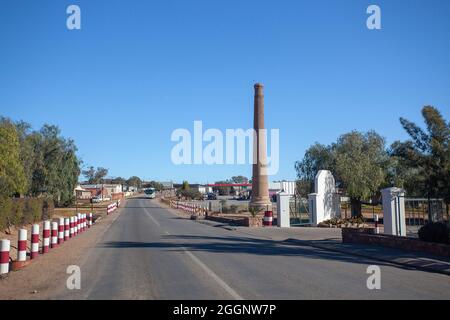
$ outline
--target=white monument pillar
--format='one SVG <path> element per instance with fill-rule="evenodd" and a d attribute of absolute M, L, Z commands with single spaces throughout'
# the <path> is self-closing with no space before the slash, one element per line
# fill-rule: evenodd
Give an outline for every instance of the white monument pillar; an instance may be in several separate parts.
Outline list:
<path fill-rule="evenodd" d="M 340 217 L 340 196 L 336 195 L 335 184 L 335 180 L 331 172 L 327 170 L 320 170 L 315 177 L 315 193 L 310 194 L 308 195 L 309 201 L 309 208 L 312 219 L 312 225 L 315 226 L 322 222 L 330 219 L 339 215 Z"/>
<path fill-rule="evenodd" d="M 384 233 L 390 235 L 402 236 L 406 236 L 405 202 L 404 197 L 406 192 L 400 188 L 393 187 L 393 188 L 382 189 L 383 217 Z"/>
<path fill-rule="evenodd" d="M 277 226 L 280 227 L 285 228 L 289 228 L 290 226 L 290 195 L 284 192 L 279 192 L 281 193 L 277 193 Z"/>

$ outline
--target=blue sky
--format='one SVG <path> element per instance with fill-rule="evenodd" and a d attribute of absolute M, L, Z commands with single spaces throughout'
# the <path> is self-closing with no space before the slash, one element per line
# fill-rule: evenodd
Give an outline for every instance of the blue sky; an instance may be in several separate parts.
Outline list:
<path fill-rule="evenodd" d="M 29 122 L 37 129 L 44 123 L 57 124 L 65 135 L 74 139 L 85 165 L 109 167 L 111 177 L 138 175 L 146 179 L 204 182 L 212 182 L 239 174 L 251 176 L 251 166 L 174 166 L 169 157 L 174 143 L 169 139 L 173 130 L 179 128 L 193 129 L 193 120 L 202 120 L 205 128 L 249 128 L 252 124 L 253 100 L 253 83 L 264 82 L 266 97 L 266 127 L 280 129 L 280 172 L 271 179 L 295 179 L 294 162 L 302 157 L 306 148 L 315 142 L 330 143 L 345 131 L 374 129 L 391 142 L 407 138 L 398 121 L 400 115 L 422 124 L 420 108 L 428 103 L 438 107 L 448 120 L 450 113 L 450 0 L 405 1 L 401 0 L 379 1 L 342 0 L 338 1 L 192 0 L 163 1 L 113 0 L 66 1 L 2 0 L 0 4 L 0 114 Z M 382 12 L 382 30 L 371 31 L 366 28 L 366 8 L 371 4 L 380 5 Z M 71 31 L 66 28 L 66 7 L 75 3 L 81 7 L 82 30 Z"/>

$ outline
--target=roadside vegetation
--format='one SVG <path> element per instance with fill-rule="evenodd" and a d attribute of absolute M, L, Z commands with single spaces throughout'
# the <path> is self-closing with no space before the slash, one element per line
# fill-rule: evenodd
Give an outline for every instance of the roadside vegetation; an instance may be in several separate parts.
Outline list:
<path fill-rule="evenodd" d="M 62 137 L 58 127 L 51 125 L 44 125 L 40 130 L 32 130 L 30 125 L 22 121 L 14 122 L 7 118 L 1 117 L 0 122 L 0 229 L 9 228 L 13 225 L 18 225 L 35 222 L 51 215 L 53 206 L 67 206 L 74 202 L 74 189 L 78 181 L 81 162 L 76 154 L 77 150 L 73 140 Z"/>

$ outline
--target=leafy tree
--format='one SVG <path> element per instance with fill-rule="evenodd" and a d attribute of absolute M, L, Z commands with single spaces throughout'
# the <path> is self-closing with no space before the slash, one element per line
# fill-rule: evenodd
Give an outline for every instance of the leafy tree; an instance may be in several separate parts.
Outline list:
<path fill-rule="evenodd" d="M 181 190 L 189 190 L 190 188 L 189 182 L 187 181 L 183 181 Z"/>
<path fill-rule="evenodd" d="M 236 184 L 247 184 L 249 180 L 247 177 L 240 175 L 238 176 L 233 176 L 231 179 L 232 182 Z"/>
<path fill-rule="evenodd" d="M 414 123 L 403 118 L 399 119 L 403 127 L 412 139 L 404 142 L 395 142 L 392 146 L 392 155 L 398 158 L 401 165 L 416 170 L 416 183 L 421 186 L 423 191 L 429 199 L 436 197 L 443 197 L 448 205 L 450 202 L 450 151 L 449 147 L 450 129 L 450 123 L 446 122 L 440 112 L 435 108 L 431 106 L 427 106 L 422 109 L 422 113 L 426 126 L 426 132 Z"/>
<path fill-rule="evenodd" d="M 314 191 L 314 180 L 319 170 L 330 170 L 333 174 L 337 183 L 351 199 L 352 209 L 352 215 L 357 216 L 361 215 L 361 202 L 376 194 L 385 181 L 386 173 L 389 161 L 387 153 L 385 149 L 385 140 L 375 132 L 371 131 L 364 133 L 354 131 L 340 136 L 336 143 L 327 146 L 316 143 L 307 150 L 303 159 L 295 164 L 298 180 L 297 184 L 299 194 L 304 196 Z"/>
<path fill-rule="evenodd" d="M 112 179 L 111 180 L 111 184 L 119 184 L 123 185 L 126 184 L 126 179 L 125 179 L 121 177 L 117 177 Z"/>
<path fill-rule="evenodd" d="M 82 173 L 85 177 L 87 180 L 89 184 L 96 184 L 103 183 L 104 180 L 108 173 L 108 169 L 102 167 L 98 167 L 96 170 L 93 166 L 90 166 L 87 170 L 83 170 Z"/>
<path fill-rule="evenodd" d="M 388 155 L 385 149 L 385 139 L 373 131 L 362 133 L 355 131 L 342 135 L 334 146 L 336 173 L 339 180 L 347 195 L 351 200 L 352 216 L 361 216 L 361 201 L 369 198 L 377 193 L 380 187 L 385 181 L 388 162 Z"/>
<path fill-rule="evenodd" d="M 314 180 L 319 170 L 329 170 L 335 173 L 335 155 L 332 146 L 327 146 L 317 143 L 316 143 L 307 150 L 303 159 L 295 163 L 295 167 L 297 174 L 297 187 L 298 193 L 302 196 L 306 196 L 310 193 L 314 192 Z"/>
<path fill-rule="evenodd" d="M 131 176 L 127 181 L 127 185 L 129 186 L 138 187 L 136 188 L 141 188 L 142 185 L 142 181 L 139 177 L 135 176 Z"/>
<path fill-rule="evenodd" d="M 26 177 L 20 156 L 20 147 L 19 138 L 15 127 L 8 119 L 2 118 L 0 121 L 0 196 L 9 197 L 15 194 L 25 192 L 27 184 Z"/>

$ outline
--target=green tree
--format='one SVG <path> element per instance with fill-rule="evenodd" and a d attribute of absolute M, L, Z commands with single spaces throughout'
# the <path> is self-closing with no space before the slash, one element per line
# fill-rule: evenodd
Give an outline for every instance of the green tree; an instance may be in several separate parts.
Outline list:
<path fill-rule="evenodd" d="M 26 177 L 20 155 L 20 146 L 18 134 L 15 126 L 8 119 L 2 118 L 0 121 L 0 196 L 9 197 L 15 194 L 22 193 L 26 191 L 27 184 Z"/>
<path fill-rule="evenodd" d="M 314 192 L 314 180 L 319 170 L 331 170 L 335 175 L 335 154 L 332 146 L 327 146 L 317 143 L 313 145 L 306 151 L 303 160 L 295 162 L 295 167 L 297 174 L 297 190 L 298 194 L 305 197 L 310 193 Z"/>
<path fill-rule="evenodd" d="M 334 147 L 335 153 L 336 173 L 346 193 L 351 199 L 352 216 L 361 216 L 361 200 L 367 200 L 378 192 L 385 180 L 388 161 L 388 155 L 385 149 L 385 139 L 373 131 L 362 133 L 354 131 L 340 137 Z"/>
<path fill-rule="evenodd" d="M 182 185 L 181 190 L 189 190 L 190 188 L 189 182 L 187 181 L 183 181 Z"/>
<path fill-rule="evenodd" d="M 129 186 L 138 187 L 136 188 L 141 188 L 142 185 L 142 181 L 139 177 L 135 176 L 131 176 L 127 181 L 127 185 Z"/>
<path fill-rule="evenodd" d="M 450 202 L 450 151 L 449 147 L 450 129 L 450 123 L 446 122 L 441 113 L 435 108 L 431 106 L 427 106 L 422 109 L 422 113 L 426 126 L 426 132 L 414 123 L 403 118 L 399 119 L 403 127 L 412 139 L 404 142 L 395 142 L 392 146 L 392 154 L 399 159 L 401 165 L 416 170 L 417 175 L 415 181 L 422 186 L 423 190 L 428 198 L 443 197 L 448 205 Z"/>
<path fill-rule="evenodd" d="M 123 185 L 126 184 L 126 179 L 125 179 L 121 177 L 115 177 L 117 178 L 113 178 L 111 181 L 112 184 L 119 184 Z"/>
<path fill-rule="evenodd" d="M 247 184 L 249 180 L 247 177 L 240 175 L 238 176 L 233 176 L 231 179 L 232 182 L 236 184 Z"/>
<path fill-rule="evenodd" d="M 82 171 L 83 176 L 86 178 L 89 184 L 96 184 L 103 183 L 105 179 L 105 178 L 108 174 L 108 169 L 101 167 L 97 167 L 97 169 L 96 169 L 92 166 L 91 166 L 87 169 Z"/>

